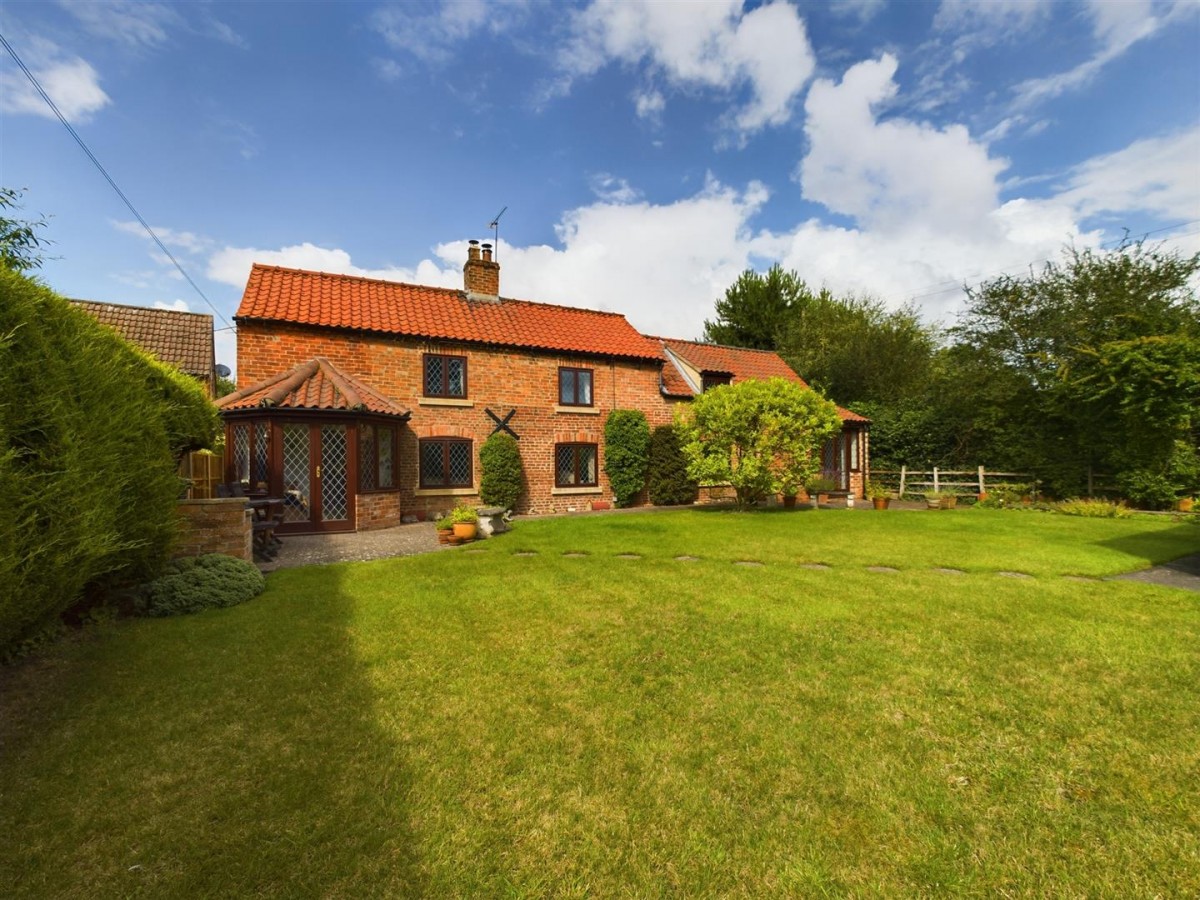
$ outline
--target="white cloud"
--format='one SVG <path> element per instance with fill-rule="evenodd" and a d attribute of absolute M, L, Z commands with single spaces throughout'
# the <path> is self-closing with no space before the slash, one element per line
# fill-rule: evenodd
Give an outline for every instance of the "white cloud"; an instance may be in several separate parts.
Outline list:
<path fill-rule="evenodd" d="M 634 95 L 636 115 L 640 118 L 655 121 L 660 118 L 662 113 L 665 109 L 665 98 L 662 93 L 654 89 L 638 90 Z"/>
<path fill-rule="evenodd" d="M 187 312 L 191 311 L 188 303 L 182 299 L 177 299 L 170 303 L 162 301 L 157 301 L 153 304 L 153 308 L 158 309 L 183 312 Z"/>
<path fill-rule="evenodd" d="M 989 157 L 985 145 L 973 142 L 965 126 L 954 125 L 941 129 L 904 119 L 879 120 L 875 110 L 895 97 L 897 60 L 889 55 L 850 67 L 839 84 L 822 79 L 812 85 L 806 103 L 806 131 L 811 148 L 799 167 L 798 176 L 806 198 L 819 202 L 834 212 L 853 217 L 867 227 L 886 232 L 910 230 L 915 222 L 924 227 L 951 230 L 978 227 L 982 218 L 997 205 L 996 179 L 1007 163 Z"/>
<path fill-rule="evenodd" d="M 178 25 L 181 20 L 175 11 L 160 3 L 140 3 L 129 0 L 90 0 L 86 2 L 71 2 L 60 0 L 59 5 L 72 14 L 91 35 L 134 47 L 153 47 L 166 41 L 168 26 Z"/>
<path fill-rule="evenodd" d="M 188 231 L 179 231 L 162 226 L 151 226 L 164 245 L 195 254 L 207 249 L 212 245 L 212 240 Z M 149 242 L 153 240 L 138 221 L 121 221 L 111 220 L 112 226 L 120 231 L 143 239 Z M 169 266 L 170 261 L 166 260 Z"/>
<path fill-rule="evenodd" d="M 68 56 L 53 42 L 35 38 L 26 56 L 26 63 L 45 91 L 68 121 L 75 123 L 87 122 L 93 114 L 112 102 L 100 86 L 98 73 L 89 63 L 77 56 Z M 22 72 L 11 68 L 0 72 L 0 111 L 13 114 L 31 114 L 53 119 L 55 115 Z"/>
<path fill-rule="evenodd" d="M 846 17 L 854 17 L 863 23 L 870 21 L 886 6 L 886 0 L 829 0 L 830 10 L 836 15 Z"/>
<path fill-rule="evenodd" d="M 589 179 L 589 185 L 593 193 L 602 201 L 620 204 L 632 202 L 640 198 L 641 192 L 633 188 L 626 180 L 605 172 L 593 174 Z"/>
<path fill-rule="evenodd" d="M 206 274 L 212 280 L 241 288 L 245 286 L 253 262 L 317 271 L 355 275 L 380 279 L 443 286 L 461 286 L 461 271 L 455 276 L 442 271 L 434 263 L 424 260 L 414 268 L 388 267 L 377 269 L 366 269 L 353 264 L 349 252 L 335 248 L 323 248 L 306 242 L 276 250 L 249 248 L 225 247 L 214 253 L 209 259 Z"/>
<path fill-rule="evenodd" d="M 743 135 L 789 120 L 793 102 L 815 69 L 815 60 L 802 19 L 789 3 L 777 0 L 745 13 L 742 0 L 731 0 L 683 5 L 642 0 L 617 4 L 594 2 L 572 18 L 573 37 L 559 53 L 558 64 L 565 77 L 557 89 L 565 93 L 574 78 L 590 76 L 612 62 L 644 68 L 667 85 L 679 89 L 715 89 L 730 95 L 747 89 L 751 99 L 730 110 L 729 124 Z M 661 110 L 661 96 L 648 105 L 638 95 L 638 115 Z"/>
<path fill-rule="evenodd" d="M 381 7 L 370 17 L 370 25 L 392 48 L 409 54 L 426 62 L 444 63 L 450 58 L 456 46 L 481 31 L 499 34 L 523 21 L 523 14 L 528 6 L 527 0 L 443 0 L 431 6 L 408 3 L 399 3 Z M 376 65 L 377 73 L 386 78 L 394 77 L 391 68 Z"/>
<path fill-rule="evenodd" d="M 1051 0 L 973 0 L 942 0 L 934 19 L 934 28 L 941 30 L 973 30 L 985 32 L 982 38 L 984 42 L 998 42 L 1009 38 L 1014 31 L 1023 31 L 1044 19 L 1050 12 Z"/>
<path fill-rule="evenodd" d="M 1105 213 L 1119 213 L 1136 210 L 1152 214 L 1164 220 L 1183 221 L 1200 221 L 1200 125 L 1177 134 L 1140 140 L 1119 151 L 1091 159 L 1072 169 L 1058 198 L 1084 217 Z"/>

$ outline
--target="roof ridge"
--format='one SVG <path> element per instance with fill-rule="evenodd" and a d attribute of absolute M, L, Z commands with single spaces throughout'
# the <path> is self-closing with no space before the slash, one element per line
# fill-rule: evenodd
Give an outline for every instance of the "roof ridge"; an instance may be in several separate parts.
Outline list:
<path fill-rule="evenodd" d="M 70 303 L 80 303 L 101 306 L 108 306 L 157 313 L 165 313 L 177 315 L 189 315 L 213 319 L 213 314 L 188 310 L 167 309 L 155 307 L 149 307 L 112 301 L 104 301 L 75 298 L 67 298 Z"/>
<path fill-rule="evenodd" d="M 676 338 L 648 336 L 658 340 L 669 341 L 703 347 L 725 349 L 747 352 L 779 355 L 779 351 L 759 348 L 740 347 L 735 345 L 731 345 L 689 340 Z"/>
<path fill-rule="evenodd" d="M 352 279 L 356 281 L 386 285 L 413 288 L 425 291 L 443 292 L 456 295 L 458 298 L 466 300 L 466 292 L 462 289 L 420 284 L 412 282 L 391 280 L 368 276 L 313 270 L 254 262 L 251 269 L 264 269 L 329 278 Z M 501 303 L 512 303 L 540 307 L 568 310 L 596 315 L 609 316 L 625 319 L 625 314 L 619 312 L 593 309 L 585 307 L 551 303 L 501 296 Z"/>

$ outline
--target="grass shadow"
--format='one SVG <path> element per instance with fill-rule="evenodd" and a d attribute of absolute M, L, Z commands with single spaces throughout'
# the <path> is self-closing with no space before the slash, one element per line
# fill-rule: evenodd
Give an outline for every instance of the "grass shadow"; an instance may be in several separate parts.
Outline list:
<path fill-rule="evenodd" d="M 0 773 L 0 830 L 13 837 L 0 852 L 9 897 L 304 895 L 323 896 L 379 891 L 408 896 L 422 893 L 420 865 L 406 806 L 412 780 L 402 755 L 378 726 L 377 699 L 354 643 L 355 602 L 342 588 L 349 566 L 274 572 L 263 595 L 243 606 L 174 619 L 121 622 L 56 646 L 45 657 L 6 674 L 6 687 L 21 691 L 21 701 L 0 700 L 6 739 Z M 288 588 L 298 571 L 311 589 L 297 596 Z"/>
<path fill-rule="evenodd" d="M 1143 531 L 1124 534 L 1095 542 L 1095 544 L 1121 553 L 1131 558 L 1131 570 L 1162 564 L 1191 554 L 1200 553 L 1200 526 L 1184 523 L 1180 523 L 1166 530 Z"/>

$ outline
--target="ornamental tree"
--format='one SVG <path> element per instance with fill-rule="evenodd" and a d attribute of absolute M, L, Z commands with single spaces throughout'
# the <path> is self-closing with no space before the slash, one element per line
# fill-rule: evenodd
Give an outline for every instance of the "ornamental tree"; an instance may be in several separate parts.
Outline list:
<path fill-rule="evenodd" d="M 615 409 L 608 414 L 605 427 L 605 471 L 608 476 L 618 506 L 623 507 L 631 505 L 645 485 L 650 441 L 650 430 L 644 413 L 638 410 Z"/>
<path fill-rule="evenodd" d="M 764 381 L 750 380 L 711 389 L 698 396 L 678 418 L 690 477 L 703 484 L 728 483 L 734 488 L 739 509 L 777 492 L 792 492 L 820 470 L 820 447 L 842 427 L 835 405 L 799 383 L 779 378 Z"/>

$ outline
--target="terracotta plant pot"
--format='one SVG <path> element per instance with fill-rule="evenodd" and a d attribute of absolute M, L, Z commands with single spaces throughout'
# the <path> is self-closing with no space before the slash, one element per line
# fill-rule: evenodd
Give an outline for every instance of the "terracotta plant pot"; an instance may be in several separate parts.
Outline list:
<path fill-rule="evenodd" d="M 453 534 L 453 528 L 449 529 L 437 529 L 437 534 L 439 543 L 449 543 L 449 539 Z"/>
<path fill-rule="evenodd" d="M 987 500 L 988 496 L 988 492 L 981 492 L 977 494 L 977 501 L 980 502 Z"/>
<path fill-rule="evenodd" d="M 956 508 L 958 497 L 955 495 L 948 495 L 942 499 L 942 509 L 952 509 Z"/>
<path fill-rule="evenodd" d="M 453 531 L 454 536 L 462 542 L 474 540 L 477 534 L 477 525 L 473 523 L 455 523 Z"/>
<path fill-rule="evenodd" d="M 794 510 L 796 505 L 797 497 L 794 495 L 783 495 L 782 500 L 782 505 L 785 510 Z"/>
<path fill-rule="evenodd" d="M 890 498 L 874 498 L 872 501 L 874 509 L 879 510 L 884 510 L 888 509 L 890 502 Z"/>
<path fill-rule="evenodd" d="M 1181 498 L 1176 501 L 1176 510 L 1180 512 L 1192 512 L 1194 505 L 1194 499 L 1189 497 L 1190 498 Z"/>

